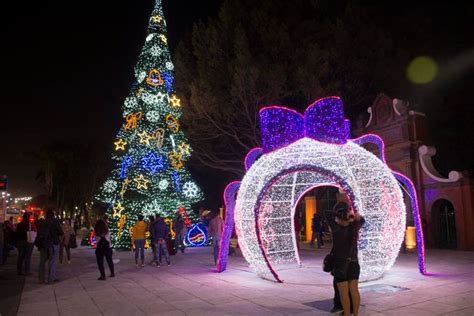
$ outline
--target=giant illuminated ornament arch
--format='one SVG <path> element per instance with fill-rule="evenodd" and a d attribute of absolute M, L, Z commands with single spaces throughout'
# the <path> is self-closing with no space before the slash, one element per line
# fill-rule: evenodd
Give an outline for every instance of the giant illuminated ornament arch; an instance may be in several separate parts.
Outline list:
<path fill-rule="evenodd" d="M 365 135 L 357 139 L 350 139 L 350 124 L 344 117 L 342 100 L 338 97 L 328 97 L 315 102 L 308 107 L 303 115 L 285 107 L 273 106 L 260 109 L 260 125 L 262 140 L 262 148 L 251 149 L 245 160 L 246 174 L 241 182 L 231 182 L 224 192 L 226 207 L 226 220 L 222 238 L 218 263 L 218 272 L 226 270 L 229 240 L 235 224 L 241 250 L 250 267 L 261 277 L 282 282 L 275 267 L 282 262 L 300 262 L 295 239 L 293 218 L 298 201 L 307 191 L 319 186 L 330 185 L 337 186 L 348 195 L 355 211 L 364 216 L 366 221 L 360 232 L 358 252 L 361 269 L 361 280 L 370 280 L 378 278 L 394 264 L 404 238 L 406 213 L 401 185 L 410 196 L 416 230 L 420 273 L 424 274 L 426 270 L 423 244 L 423 237 L 415 189 L 408 178 L 391 170 L 385 162 L 383 141 L 377 135 Z M 380 157 L 376 156 L 362 147 L 366 142 L 378 145 Z"/>

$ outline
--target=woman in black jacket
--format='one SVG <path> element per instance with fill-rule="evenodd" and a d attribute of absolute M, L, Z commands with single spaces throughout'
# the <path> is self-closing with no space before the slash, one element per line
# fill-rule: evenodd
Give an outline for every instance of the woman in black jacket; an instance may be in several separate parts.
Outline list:
<path fill-rule="evenodd" d="M 357 246 L 359 231 L 365 221 L 359 214 L 355 214 L 345 202 L 338 202 L 334 208 L 334 221 L 328 221 L 333 235 L 333 242 L 332 253 L 335 259 L 334 264 L 334 270 L 331 272 L 335 279 L 343 308 L 344 315 L 351 315 L 351 300 L 353 313 L 357 316 L 360 304 L 360 296 L 358 288 L 358 281 L 360 273 L 360 267 L 358 261 L 358 255 Z"/>
<path fill-rule="evenodd" d="M 112 258 L 112 250 L 110 246 L 110 241 L 107 237 L 109 236 L 109 230 L 107 224 L 104 220 L 98 220 L 95 225 L 94 229 L 96 238 L 101 238 L 97 242 L 96 250 L 95 251 L 98 267 L 100 272 L 100 276 L 97 280 L 105 280 L 104 256 L 107 262 L 111 273 L 110 277 L 115 277 L 114 270 L 114 266 Z"/>

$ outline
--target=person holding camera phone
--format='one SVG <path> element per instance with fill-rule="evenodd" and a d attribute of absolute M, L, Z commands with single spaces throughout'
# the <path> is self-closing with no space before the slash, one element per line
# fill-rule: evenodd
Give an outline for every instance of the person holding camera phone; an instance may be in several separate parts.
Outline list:
<path fill-rule="evenodd" d="M 334 277 L 334 281 L 337 286 L 337 291 L 339 295 L 344 315 L 351 315 L 351 308 L 355 316 L 358 315 L 360 303 L 360 296 L 358 288 L 358 281 L 360 273 L 360 268 L 358 260 L 357 246 L 359 231 L 365 221 L 363 217 L 356 213 L 344 202 L 339 202 L 334 207 L 332 213 L 333 220 L 327 220 L 333 235 L 333 240 L 332 253 L 335 259 L 334 264 L 334 268 L 331 273 Z"/>

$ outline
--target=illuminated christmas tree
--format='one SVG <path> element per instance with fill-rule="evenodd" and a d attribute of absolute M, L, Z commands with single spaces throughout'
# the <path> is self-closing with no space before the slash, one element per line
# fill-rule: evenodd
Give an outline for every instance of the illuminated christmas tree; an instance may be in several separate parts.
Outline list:
<path fill-rule="evenodd" d="M 112 157 L 116 163 L 114 170 L 102 186 L 98 195 L 98 199 L 110 205 L 108 210 L 109 220 L 109 227 L 112 233 L 112 243 L 115 248 L 130 248 L 130 230 L 140 214 L 149 215 L 158 213 L 167 217 L 175 217 L 179 208 L 183 207 L 189 211 L 191 204 L 202 200 L 202 193 L 185 167 L 185 162 L 190 158 L 191 148 L 181 128 L 179 120 L 182 114 L 180 101 L 174 89 L 173 65 L 167 43 L 166 25 L 160 0 L 157 0 L 150 19 L 145 43 L 135 68 L 135 81 L 132 86 L 129 95 L 125 100 L 123 107 L 124 122 L 114 141 L 114 151 Z"/>

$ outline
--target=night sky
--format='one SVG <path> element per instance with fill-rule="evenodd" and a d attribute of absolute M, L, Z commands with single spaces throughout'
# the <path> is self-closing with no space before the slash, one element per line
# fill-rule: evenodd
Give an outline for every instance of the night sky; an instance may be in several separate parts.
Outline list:
<path fill-rule="evenodd" d="M 43 1 L 10 1 L 2 6 L 0 32 L 2 43 L 0 63 L 2 96 L 0 100 L 2 141 L 0 148 L 0 174 L 7 174 L 10 179 L 10 191 L 16 194 L 35 194 L 41 191 L 34 179 L 39 169 L 39 162 L 31 157 L 31 153 L 42 145 L 57 139 L 74 141 L 80 139 L 111 145 L 114 136 L 120 126 L 121 114 L 120 108 L 133 80 L 133 69 L 144 40 L 144 36 L 154 1 L 150 0 L 121 1 L 101 0 L 72 1 L 47 0 Z M 431 23 L 433 31 L 407 38 L 422 54 L 444 54 L 447 60 L 473 45 L 472 38 L 473 5 L 467 11 L 461 6 L 462 1 L 434 5 L 432 1 L 415 2 L 405 1 L 375 2 L 382 6 L 379 18 L 387 21 L 396 33 L 398 16 L 409 15 L 414 32 L 424 23 Z M 162 0 L 167 21 L 171 53 L 185 33 L 191 29 L 194 22 L 215 16 L 222 0 L 187 1 L 183 0 Z M 473 96 L 472 89 L 462 84 L 456 85 L 469 96 Z M 467 99 L 461 94 L 460 100 Z"/>
<path fill-rule="evenodd" d="M 2 144 L 0 150 L 0 174 L 8 174 L 10 183 L 10 191 L 16 194 L 36 194 L 40 189 L 34 179 L 39 167 L 38 162 L 28 153 L 55 139 L 84 139 L 111 143 L 120 125 L 121 114 L 120 108 L 133 80 L 133 68 L 143 44 L 149 16 L 154 4 L 154 0 L 124 1 L 99 0 L 71 1 L 50 0 L 46 1 L 10 1 L 3 10 L 0 32 L 3 44 L 0 62 L 2 95 L 0 106 L 2 113 Z M 170 48 L 174 48 L 181 37 L 196 21 L 216 14 L 221 0 L 194 1 L 176 0 L 164 0 L 163 5 L 168 27 Z"/>

